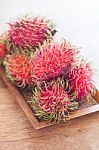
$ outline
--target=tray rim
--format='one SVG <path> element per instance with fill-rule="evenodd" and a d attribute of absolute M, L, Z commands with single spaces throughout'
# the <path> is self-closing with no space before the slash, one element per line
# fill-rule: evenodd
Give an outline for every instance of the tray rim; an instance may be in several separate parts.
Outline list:
<path fill-rule="evenodd" d="M 29 120 L 34 128 L 37 129 L 45 128 L 46 127 L 56 124 L 55 122 L 47 122 L 45 121 L 39 122 L 35 116 L 34 115 L 31 109 L 27 104 L 24 98 L 20 92 L 18 90 L 14 84 L 7 78 L 3 68 L 1 66 L 0 69 L 0 74 L 2 78 L 8 87 L 9 90 L 14 92 L 12 92 L 13 97 L 14 95 L 19 105 Z M 84 108 L 80 110 L 75 111 L 74 113 L 70 115 L 70 119 L 74 119 L 80 117 L 93 113 L 99 111 L 99 91 L 97 91 L 95 96 L 94 97 L 95 101 L 96 99 L 97 104 L 90 107 Z"/>

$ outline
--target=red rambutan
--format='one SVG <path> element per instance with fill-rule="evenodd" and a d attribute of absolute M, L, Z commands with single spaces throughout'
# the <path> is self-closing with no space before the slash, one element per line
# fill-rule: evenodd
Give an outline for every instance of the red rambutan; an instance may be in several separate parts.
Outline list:
<path fill-rule="evenodd" d="M 2 62 L 6 55 L 8 50 L 6 44 L 6 35 L 4 34 L 3 33 L 0 37 L 0 61 Z"/>
<path fill-rule="evenodd" d="M 40 81 L 44 81 L 49 79 L 52 78 L 60 76 L 64 71 L 64 70 L 68 69 L 68 67 L 74 64 L 77 60 L 77 58 L 79 51 L 77 48 L 73 47 L 68 43 L 65 41 L 62 43 L 54 43 L 47 45 L 43 46 L 43 49 L 42 46 L 40 51 L 36 56 L 33 61 L 33 80 Z"/>
<path fill-rule="evenodd" d="M 15 55 L 7 55 L 4 61 L 3 62 L 7 76 L 9 79 L 17 85 L 19 86 L 23 86 L 23 87 L 31 82 L 30 80 L 32 79 L 30 78 L 31 72 L 31 62 L 30 64 L 31 60 L 30 57 L 23 54 L 19 54 Z"/>
<path fill-rule="evenodd" d="M 32 50 L 39 46 L 39 45 L 43 44 L 43 42 L 49 39 L 50 40 L 52 39 L 54 34 L 55 34 L 56 30 L 54 29 L 54 25 L 48 20 L 43 19 L 45 18 L 35 17 L 36 18 L 31 17 L 28 17 L 21 19 L 13 23 L 9 23 L 10 27 L 10 29 L 8 31 L 8 39 L 10 47 L 12 46 L 13 47 L 18 47 L 18 51 L 21 48 L 25 50 L 26 49 L 30 49 L 28 50 L 32 49 Z"/>
<path fill-rule="evenodd" d="M 4 59 L 5 56 L 7 51 L 6 46 L 4 43 L 0 43 L 0 59 Z"/>
<path fill-rule="evenodd" d="M 73 111 L 73 110 L 77 109 L 78 105 L 78 104 L 75 100 L 75 102 L 70 100 L 67 93 L 66 93 L 63 82 L 60 78 L 54 81 L 52 81 L 48 83 L 44 83 L 43 86 L 40 87 L 38 91 L 37 92 L 37 88 L 35 91 L 33 91 L 32 103 L 33 102 L 35 106 L 34 107 L 37 105 L 39 107 L 34 110 L 36 115 L 39 117 L 44 117 L 46 118 L 42 118 L 46 120 L 46 119 L 50 120 L 48 119 L 54 119 L 55 121 L 59 121 L 63 120 L 65 121 L 68 116 L 69 111 Z M 45 111 L 45 116 L 44 114 Z M 43 112 L 43 116 L 42 114 Z"/>
<path fill-rule="evenodd" d="M 84 98 L 91 94 L 91 93 L 95 87 L 94 86 L 92 76 L 93 78 L 93 69 L 91 67 L 89 63 L 87 63 L 83 60 L 82 60 L 79 65 L 78 65 L 72 69 L 72 67 L 70 70 L 67 74 L 67 78 L 70 82 L 71 89 L 74 93 L 75 90 L 77 93 L 77 97 L 76 97 L 78 101 L 80 101 L 84 100 Z"/>

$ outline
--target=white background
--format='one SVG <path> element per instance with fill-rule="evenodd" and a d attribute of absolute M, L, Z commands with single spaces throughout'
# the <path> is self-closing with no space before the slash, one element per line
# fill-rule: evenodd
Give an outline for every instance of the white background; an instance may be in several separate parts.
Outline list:
<path fill-rule="evenodd" d="M 65 38 L 69 41 L 75 45 L 79 46 L 77 47 L 82 47 L 81 51 L 83 55 L 91 61 L 93 65 L 96 70 L 96 78 L 95 76 L 96 83 L 95 83 L 98 88 L 99 88 L 99 0 L 0 0 L 0 33 L 1 33 L 6 30 L 7 26 L 7 22 L 11 21 L 17 17 L 23 15 L 27 13 L 29 13 L 35 16 L 36 15 L 46 16 L 50 19 L 54 20 L 56 24 L 58 32 L 55 37 L 59 39 Z"/>

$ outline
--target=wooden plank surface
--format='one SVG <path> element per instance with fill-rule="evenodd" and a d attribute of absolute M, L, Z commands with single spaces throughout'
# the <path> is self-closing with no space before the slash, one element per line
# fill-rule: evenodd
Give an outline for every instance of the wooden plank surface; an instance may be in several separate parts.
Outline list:
<path fill-rule="evenodd" d="M 99 150 L 99 112 L 82 117 L 71 121 L 67 123 L 67 125 L 64 124 L 51 126 L 44 129 L 39 130 L 35 130 L 30 123 L 17 103 L 15 99 L 4 83 L 0 77 L 0 150 L 80 150 Z"/>

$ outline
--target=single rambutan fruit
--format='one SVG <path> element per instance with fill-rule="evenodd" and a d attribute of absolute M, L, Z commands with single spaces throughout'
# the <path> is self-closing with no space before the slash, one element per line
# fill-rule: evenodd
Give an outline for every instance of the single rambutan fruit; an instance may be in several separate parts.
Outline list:
<path fill-rule="evenodd" d="M 36 88 L 33 92 L 32 103 L 33 109 L 34 107 L 35 115 L 38 116 L 40 118 L 44 117 L 42 118 L 45 120 L 52 120 L 52 119 L 59 122 L 60 121 L 64 120 L 65 122 L 68 115 L 69 111 L 73 111 L 73 110 L 77 109 L 78 105 L 78 102 L 74 101 L 71 101 L 68 96 L 68 95 L 65 90 L 63 82 L 65 82 L 60 79 L 55 80 L 57 81 L 52 81 L 48 83 L 44 83 L 41 87 L 37 89 L 37 86 Z M 35 107 L 36 106 L 38 107 Z"/>
<path fill-rule="evenodd" d="M 0 43 L 0 59 L 4 59 L 5 56 L 7 51 L 6 46 L 4 43 Z"/>
<path fill-rule="evenodd" d="M 13 23 L 9 23 L 10 27 L 8 31 L 8 40 L 9 44 L 8 45 L 10 46 L 10 50 L 11 48 L 15 50 L 17 49 L 15 48 L 19 48 L 17 50 L 23 49 L 24 50 L 32 50 L 32 51 L 40 45 L 42 45 L 44 41 L 48 40 L 52 40 L 53 39 L 53 35 L 54 35 L 56 31 L 54 26 L 51 22 L 50 20 L 47 20 L 42 17 L 25 17 L 21 19 L 20 19 L 17 21 Z"/>
<path fill-rule="evenodd" d="M 24 87 L 24 86 L 28 85 L 31 81 L 30 82 L 31 78 L 30 79 L 31 71 L 31 65 L 30 61 L 31 63 L 31 59 L 30 57 L 25 55 L 26 54 L 19 54 L 15 55 L 7 55 L 4 61 L 3 60 L 3 64 L 5 68 L 6 73 L 8 78 L 18 86 Z"/>
<path fill-rule="evenodd" d="M 95 87 L 93 83 L 93 75 L 94 73 L 92 68 L 89 63 L 88 63 L 83 60 L 81 60 L 80 64 L 77 65 L 73 68 L 69 68 L 71 69 L 67 72 L 65 77 L 67 78 L 70 83 L 72 93 L 73 92 L 77 91 L 75 92 L 77 92 L 77 96 L 76 97 L 79 102 L 83 100 L 85 99 L 83 98 L 85 98 L 91 94 Z"/>
<path fill-rule="evenodd" d="M 6 40 L 5 34 L 2 34 L 0 37 L 0 62 L 1 64 L 6 55 L 8 50 L 7 51 Z"/>
<path fill-rule="evenodd" d="M 68 67 L 74 64 L 77 60 L 77 58 L 79 51 L 77 48 L 71 46 L 69 42 L 68 44 L 65 40 L 61 43 L 54 43 L 43 46 L 40 51 L 33 60 L 33 80 L 39 81 L 43 81 L 47 80 L 52 79 L 55 77 L 61 76 L 63 74 L 64 70 L 68 69 Z"/>

